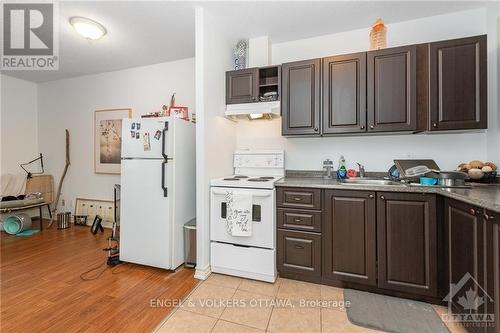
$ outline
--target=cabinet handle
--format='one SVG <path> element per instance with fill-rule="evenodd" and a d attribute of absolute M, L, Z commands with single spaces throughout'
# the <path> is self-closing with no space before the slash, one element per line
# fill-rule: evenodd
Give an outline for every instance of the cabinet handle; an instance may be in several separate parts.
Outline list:
<path fill-rule="evenodd" d="M 495 219 L 495 216 L 491 215 L 488 215 L 484 210 L 483 213 L 483 217 L 487 220 L 491 220 Z"/>
<path fill-rule="evenodd" d="M 374 198 L 374 195 L 373 194 L 369 194 L 369 198 L 372 199 Z"/>
<path fill-rule="evenodd" d="M 360 127 L 361 130 L 364 130 L 365 128 L 364 124 L 363 126 L 362 124 Z"/>
<path fill-rule="evenodd" d="M 298 219 L 293 220 L 298 223 L 299 222 L 301 222 L 301 219 L 297 218 Z"/>
<path fill-rule="evenodd" d="M 474 209 L 472 207 L 469 211 L 471 215 L 476 215 L 477 213 L 478 212 Z"/>
<path fill-rule="evenodd" d="M 302 201 L 302 198 L 300 197 L 294 197 L 294 200 L 297 201 Z"/>
<path fill-rule="evenodd" d="M 435 128 L 437 128 L 437 123 L 433 123 L 432 126 Z"/>
<path fill-rule="evenodd" d="M 385 200 L 385 196 L 381 195 L 380 198 L 380 199 Z"/>
<path fill-rule="evenodd" d="M 304 249 L 304 247 L 299 245 L 295 245 L 293 246 L 297 249 L 302 249 L 300 250 Z"/>
<path fill-rule="evenodd" d="M 315 126 L 314 131 L 318 131 L 318 127 L 316 127 Z"/>
<path fill-rule="evenodd" d="M 370 129 L 374 129 L 374 125 L 370 125 Z"/>

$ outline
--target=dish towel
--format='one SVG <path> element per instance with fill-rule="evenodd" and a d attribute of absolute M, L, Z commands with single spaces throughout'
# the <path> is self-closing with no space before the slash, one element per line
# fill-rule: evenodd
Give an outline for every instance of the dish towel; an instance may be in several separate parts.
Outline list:
<path fill-rule="evenodd" d="M 229 235 L 236 236 L 250 237 L 252 234 L 252 196 L 250 193 L 241 191 L 226 191 L 225 195 L 226 203 L 226 228 Z"/>

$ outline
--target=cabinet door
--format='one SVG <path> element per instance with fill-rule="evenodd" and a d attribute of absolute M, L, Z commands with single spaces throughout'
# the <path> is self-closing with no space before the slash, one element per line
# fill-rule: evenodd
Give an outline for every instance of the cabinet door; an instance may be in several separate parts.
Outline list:
<path fill-rule="evenodd" d="M 304 277 L 321 277 L 321 235 L 313 233 L 295 231 L 283 230 L 279 229 L 278 232 L 277 257 L 277 262 L 278 272 L 285 273 L 297 274 Z"/>
<path fill-rule="evenodd" d="M 238 70 L 226 72 L 226 104 L 233 104 L 244 103 L 257 102 L 259 85 L 258 78 L 258 68 L 252 68 L 248 69 Z"/>
<path fill-rule="evenodd" d="M 487 62 L 486 35 L 474 37 L 431 43 L 430 48 L 430 130 L 479 129 L 487 128 Z"/>
<path fill-rule="evenodd" d="M 323 92 L 322 96 L 323 104 L 322 110 L 323 114 L 322 123 L 322 128 L 323 134 L 366 132 L 366 52 L 354 54 L 335 56 L 322 59 L 323 78 Z"/>
<path fill-rule="evenodd" d="M 480 297 L 484 296 L 482 289 L 484 285 L 484 272 L 485 266 L 484 259 L 484 225 L 480 210 L 473 206 L 468 204 L 453 200 L 447 199 L 445 202 L 445 223 L 447 231 L 448 255 L 448 269 L 450 289 L 447 300 L 452 302 L 451 306 L 453 313 L 460 314 L 467 314 L 484 313 L 484 306 L 482 305 L 478 308 L 470 308 L 464 304 L 460 304 L 460 297 L 468 301 L 467 292 L 472 289 Z M 469 327 L 469 332 L 484 332 L 484 327 Z"/>
<path fill-rule="evenodd" d="M 320 67 L 321 63 L 320 59 L 313 59 L 304 61 L 282 64 L 282 98 L 281 102 L 282 118 L 282 135 L 319 135 L 320 133 Z"/>
<path fill-rule="evenodd" d="M 389 192 L 378 192 L 377 210 L 378 256 L 378 284 L 380 288 L 428 296 L 437 296 L 437 247 L 436 200 L 434 195 L 413 194 Z"/>
<path fill-rule="evenodd" d="M 375 192 L 335 190 L 326 190 L 325 195 L 325 211 L 323 223 L 323 248 L 324 278 L 333 280 L 360 283 L 366 285 L 376 285 L 376 230 L 375 207 Z"/>
<path fill-rule="evenodd" d="M 416 45 L 408 46 L 372 51 L 368 52 L 367 59 L 367 97 L 368 131 L 373 132 L 396 131 L 413 131 L 417 129 L 416 86 Z"/>
<path fill-rule="evenodd" d="M 488 297 L 486 297 L 487 304 L 485 309 L 487 314 L 492 314 L 495 321 L 495 325 L 491 325 L 487 327 L 486 332 L 491 333 L 500 333 L 500 219 L 500 214 L 491 212 L 487 212 L 483 215 L 485 230 L 485 236 L 486 248 L 485 261 L 487 267 L 484 285 L 486 285 Z"/>

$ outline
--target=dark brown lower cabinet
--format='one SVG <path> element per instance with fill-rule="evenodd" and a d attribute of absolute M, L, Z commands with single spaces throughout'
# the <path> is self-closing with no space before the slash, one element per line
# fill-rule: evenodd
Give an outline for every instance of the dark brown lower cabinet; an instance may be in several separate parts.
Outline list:
<path fill-rule="evenodd" d="M 448 269 L 450 289 L 447 299 L 454 314 L 465 314 L 469 312 L 476 314 L 484 311 L 484 308 L 480 309 L 467 309 L 459 303 L 461 297 L 465 296 L 464 291 L 471 289 L 475 293 L 479 292 L 478 288 L 484 280 L 484 238 L 483 221 L 477 208 L 471 205 L 453 200 L 446 200 L 445 207 L 446 226 L 448 238 L 447 240 L 448 248 Z M 469 327 L 468 332 L 478 332 L 485 331 L 473 327 Z"/>
<path fill-rule="evenodd" d="M 286 274 L 297 274 L 307 279 L 321 278 L 321 235 L 315 233 L 285 230 L 279 229 L 277 239 L 277 266 L 279 272 Z"/>
<path fill-rule="evenodd" d="M 377 233 L 378 255 L 378 286 L 383 289 L 391 290 L 427 296 L 437 296 L 437 235 L 436 212 L 436 199 L 434 195 L 387 192 L 377 192 Z"/>
<path fill-rule="evenodd" d="M 326 190 L 324 197 L 323 242 L 323 278 L 338 281 L 360 283 L 366 285 L 376 286 L 376 237 L 375 192 L 336 190 Z"/>
<path fill-rule="evenodd" d="M 477 320 L 473 322 L 467 321 L 462 323 L 469 332 L 494 333 L 500 333 L 500 312 L 499 308 L 500 292 L 500 250 L 499 245 L 500 237 L 499 214 L 492 213 L 472 205 L 454 200 L 448 199 L 445 202 L 445 223 L 447 232 L 449 281 L 450 285 L 450 292 L 446 299 L 450 304 L 453 313 L 459 315 L 466 314 L 476 316 L 482 316 L 483 320 Z M 479 303 L 474 303 L 473 299 L 480 299 Z M 487 322 L 488 318 L 493 319 L 495 322 Z"/>
<path fill-rule="evenodd" d="M 486 270 L 485 283 L 490 302 L 488 302 L 485 311 L 489 314 L 493 314 L 495 322 L 495 324 L 487 327 L 486 332 L 489 333 L 500 333 L 500 214 L 486 211 L 482 213 L 485 226 L 485 232 L 486 254 L 485 252 Z"/>

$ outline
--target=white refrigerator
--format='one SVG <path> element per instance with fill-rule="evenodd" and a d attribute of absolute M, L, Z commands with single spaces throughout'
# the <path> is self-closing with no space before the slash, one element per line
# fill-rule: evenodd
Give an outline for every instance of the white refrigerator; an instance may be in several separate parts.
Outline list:
<path fill-rule="evenodd" d="M 184 262 L 184 248 L 183 225 L 195 216 L 195 124 L 178 118 L 170 117 L 146 118 L 123 119 L 122 126 L 121 195 L 120 246 L 120 260 L 128 262 L 167 269 L 175 269 Z"/>

